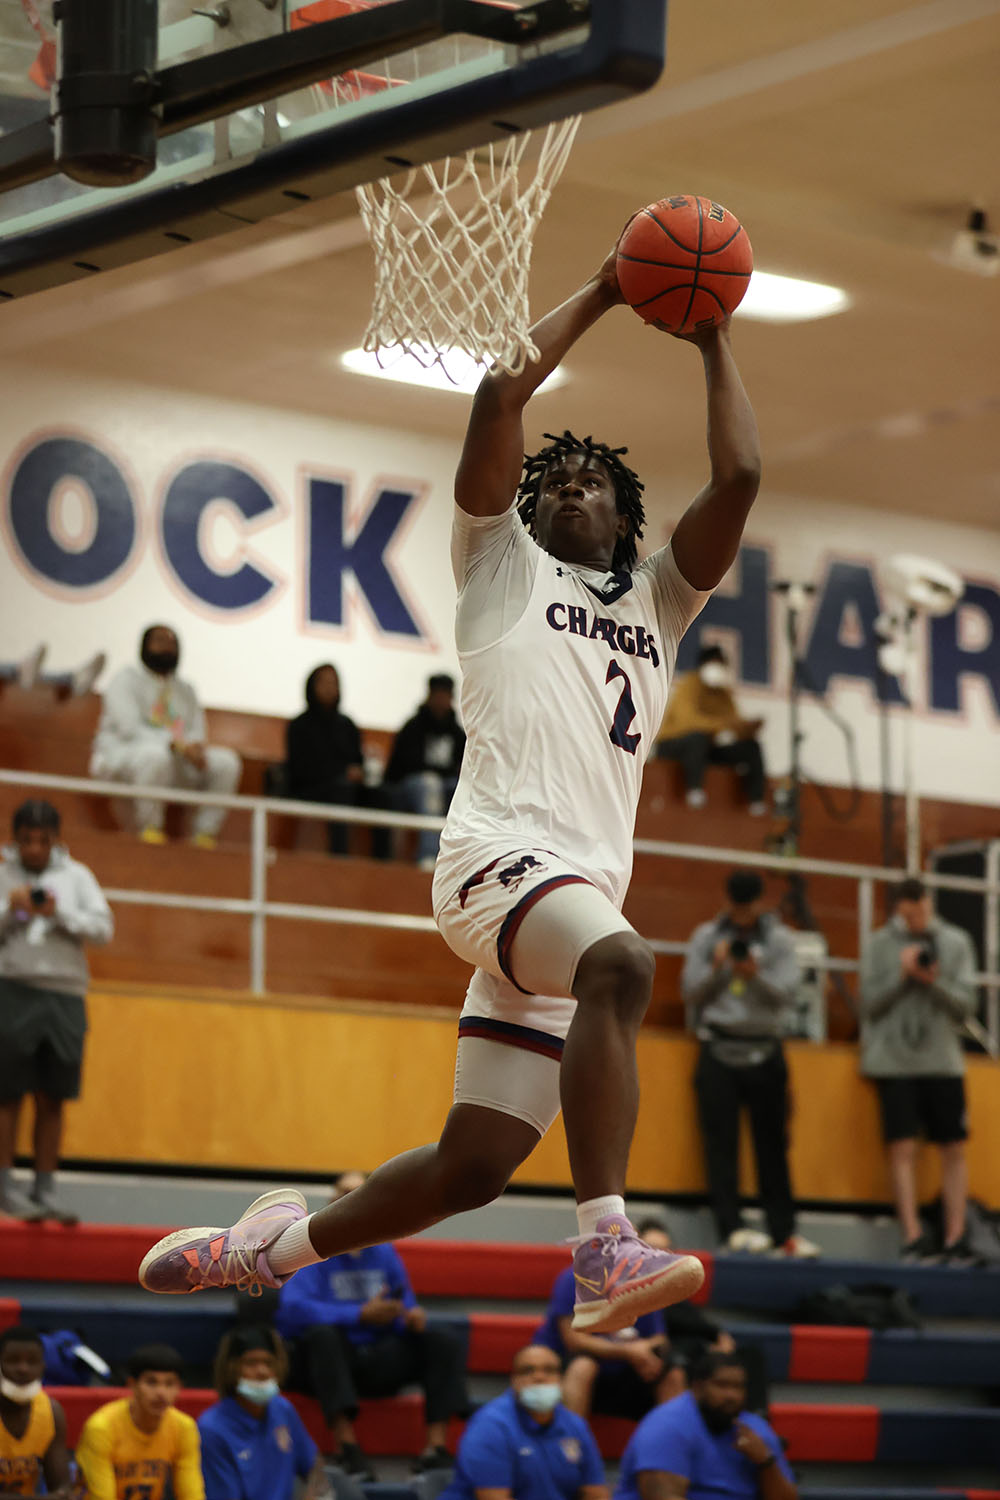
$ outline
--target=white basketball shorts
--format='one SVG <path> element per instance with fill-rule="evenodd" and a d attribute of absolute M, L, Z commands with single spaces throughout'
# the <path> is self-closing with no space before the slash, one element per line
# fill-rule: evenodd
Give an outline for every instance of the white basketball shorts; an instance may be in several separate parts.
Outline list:
<path fill-rule="evenodd" d="M 439 929 L 453 951 L 475 968 L 460 1018 L 454 1102 L 478 1104 L 523 1119 L 544 1135 L 559 1111 L 559 1064 L 576 1003 L 572 993 L 578 962 L 591 946 L 614 933 L 634 931 L 611 900 L 568 863 L 542 848 L 518 847 L 488 860 L 458 885 L 448 877 L 448 861 L 436 869 L 433 890 L 434 913 Z"/>

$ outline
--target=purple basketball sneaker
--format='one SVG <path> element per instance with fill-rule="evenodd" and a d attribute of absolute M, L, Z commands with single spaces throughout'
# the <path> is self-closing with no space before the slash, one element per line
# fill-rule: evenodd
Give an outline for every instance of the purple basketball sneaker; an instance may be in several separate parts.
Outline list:
<path fill-rule="evenodd" d="M 306 1216 L 307 1206 L 303 1195 L 293 1188 L 268 1192 L 255 1200 L 232 1228 L 190 1228 L 169 1234 L 152 1247 L 139 1265 L 139 1282 L 152 1292 L 182 1294 L 204 1289 L 229 1287 L 256 1292 L 263 1286 L 279 1287 L 288 1277 L 273 1274 L 267 1262 L 267 1250 L 287 1227 Z"/>
<path fill-rule="evenodd" d="M 640 1315 L 669 1306 L 693 1295 L 703 1283 L 705 1271 L 698 1257 L 654 1249 L 638 1237 L 630 1221 L 622 1215 L 610 1215 L 600 1220 L 594 1233 L 574 1240 L 573 1268 L 576 1287 L 573 1327 L 582 1331 L 607 1334 L 631 1326 Z"/>

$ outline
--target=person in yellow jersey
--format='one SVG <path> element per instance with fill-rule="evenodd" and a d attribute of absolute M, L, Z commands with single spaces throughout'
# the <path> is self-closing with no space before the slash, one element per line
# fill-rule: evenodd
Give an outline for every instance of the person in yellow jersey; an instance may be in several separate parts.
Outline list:
<path fill-rule="evenodd" d="M 198 1431 L 193 1418 L 177 1410 L 175 1404 L 181 1389 L 181 1357 L 168 1345 L 147 1345 L 133 1352 L 128 1362 L 128 1396 L 102 1406 L 86 1421 L 75 1453 L 87 1500 L 163 1500 L 169 1477 L 173 1500 L 205 1500 Z"/>
<path fill-rule="evenodd" d="M 71 1493 L 70 1463 L 66 1440 L 66 1419 L 61 1407 L 41 1388 L 45 1362 L 42 1342 L 36 1331 L 24 1326 L 13 1326 L 0 1334 L 0 1495 L 34 1496 L 44 1491 L 56 1500 L 69 1500 Z"/>

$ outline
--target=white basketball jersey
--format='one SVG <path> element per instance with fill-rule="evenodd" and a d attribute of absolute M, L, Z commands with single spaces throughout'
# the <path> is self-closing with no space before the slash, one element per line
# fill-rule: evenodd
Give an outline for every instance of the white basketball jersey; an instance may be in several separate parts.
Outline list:
<path fill-rule="evenodd" d="M 474 518 L 457 509 L 453 537 L 453 562 L 460 591 L 456 635 L 462 671 L 462 712 L 468 739 L 461 774 L 442 839 L 438 874 L 460 881 L 502 850 L 537 845 L 573 864 L 620 906 L 632 867 L 632 841 L 644 761 L 651 751 L 662 719 L 680 638 L 707 599 L 681 577 L 668 546 L 631 571 L 608 575 L 562 562 L 542 550 L 529 536 L 514 508 L 499 517 Z"/>

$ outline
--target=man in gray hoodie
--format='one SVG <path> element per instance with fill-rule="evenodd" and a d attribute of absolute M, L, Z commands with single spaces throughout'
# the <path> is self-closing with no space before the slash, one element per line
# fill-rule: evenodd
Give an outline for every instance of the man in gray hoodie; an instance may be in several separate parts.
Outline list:
<path fill-rule="evenodd" d="M 760 1252 L 776 1250 L 798 1258 L 814 1258 L 820 1248 L 797 1232 L 787 1156 L 788 1077 L 782 1042 L 790 1027 L 800 973 L 790 930 L 763 909 L 763 883 L 756 871 L 736 870 L 726 879 L 727 904 L 718 916 L 694 930 L 680 981 L 694 1029 L 702 1044 L 694 1080 L 705 1154 L 708 1189 L 720 1241 L 730 1250 Z M 749 1115 L 767 1232 L 743 1226 L 740 1216 L 738 1174 L 739 1119 L 744 1106 Z"/>
<path fill-rule="evenodd" d="M 83 945 L 108 943 L 114 930 L 111 911 L 93 874 L 57 843 L 61 818 L 51 803 L 31 799 L 18 807 L 13 816 L 13 844 L 0 851 L 0 1212 L 34 1220 L 53 1218 L 65 1223 L 77 1222 L 55 1197 L 54 1183 L 62 1135 L 64 1102 L 79 1096 L 86 1018 L 84 997 L 90 980 Z M 30 1203 L 21 1198 L 11 1185 L 18 1118 L 22 1100 L 30 1092 L 35 1100 L 34 1153 L 35 1179 Z"/>
<path fill-rule="evenodd" d="M 961 1262 L 970 1258 L 965 1236 L 967 1177 L 964 1144 L 967 1134 L 964 1082 L 965 1058 L 960 1039 L 963 1023 L 974 1013 L 976 957 L 971 938 L 961 929 L 934 916 L 930 897 L 920 879 L 908 878 L 895 891 L 895 914 L 885 926 L 872 934 L 861 955 L 861 1073 L 874 1080 L 878 1089 L 894 1199 L 903 1241 L 904 1260 L 940 1259 L 942 1244 L 922 1230 L 916 1198 L 916 1156 L 920 1133 L 940 1148 L 942 1160 L 943 1259 Z"/>

